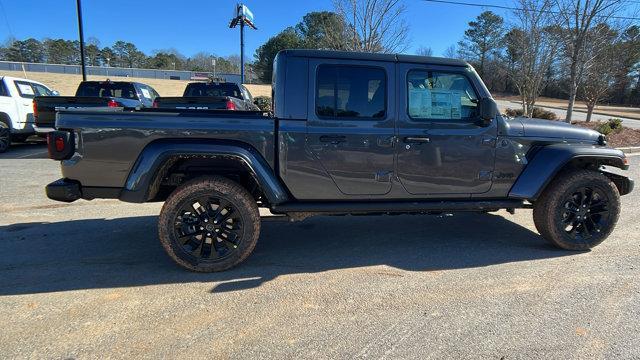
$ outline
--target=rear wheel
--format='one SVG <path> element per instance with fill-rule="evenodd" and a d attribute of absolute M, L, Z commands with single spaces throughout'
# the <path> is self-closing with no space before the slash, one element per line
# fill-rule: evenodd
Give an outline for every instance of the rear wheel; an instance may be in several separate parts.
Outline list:
<path fill-rule="evenodd" d="M 260 226 L 260 218 L 258 208 L 254 199 L 242 186 L 230 180 L 220 177 L 207 177 L 196 179 L 186 183 L 173 192 L 164 204 L 159 219 L 159 236 L 164 249 L 173 260 L 183 267 L 193 271 L 204 272 L 222 271 L 237 265 L 248 257 L 255 247 L 259 236 Z"/>
<path fill-rule="evenodd" d="M 534 205 L 533 217 L 536 227 L 542 236 L 554 245 L 567 250 L 587 250 L 596 246 L 605 240 L 613 230 L 618 219 L 620 210 L 620 196 L 618 190 L 611 180 L 604 175 L 596 171 L 586 170 L 578 170 L 562 174 L 551 183 Z"/>
<path fill-rule="evenodd" d="M 2 153 L 6 151 L 9 147 L 11 143 L 11 135 L 9 126 L 4 122 L 0 119 L 0 153 Z"/>

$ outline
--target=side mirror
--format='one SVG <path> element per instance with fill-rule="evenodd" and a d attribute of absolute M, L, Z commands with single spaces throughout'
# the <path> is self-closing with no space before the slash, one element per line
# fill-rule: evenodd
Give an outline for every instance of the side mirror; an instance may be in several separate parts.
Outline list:
<path fill-rule="evenodd" d="M 52 90 L 52 96 L 58 96 L 61 94 L 56 90 Z"/>
<path fill-rule="evenodd" d="M 479 112 L 481 121 L 485 126 L 490 124 L 493 119 L 498 115 L 498 108 L 496 103 L 493 99 L 489 98 L 483 98 L 479 100 Z"/>

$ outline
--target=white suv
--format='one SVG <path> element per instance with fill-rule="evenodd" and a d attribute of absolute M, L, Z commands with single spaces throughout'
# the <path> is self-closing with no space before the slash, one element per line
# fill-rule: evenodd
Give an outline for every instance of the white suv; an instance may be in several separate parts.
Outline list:
<path fill-rule="evenodd" d="M 31 135 L 35 134 L 34 127 L 34 120 L 32 99 L 36 96 L 52 96 L 57 95 L 57 92 L 53 91 L 41 83 L 26 79 L 4 76 L 0 76 L 0 152 L 6 151 L 10 145 L 11 141 L 24 141 Z"/>

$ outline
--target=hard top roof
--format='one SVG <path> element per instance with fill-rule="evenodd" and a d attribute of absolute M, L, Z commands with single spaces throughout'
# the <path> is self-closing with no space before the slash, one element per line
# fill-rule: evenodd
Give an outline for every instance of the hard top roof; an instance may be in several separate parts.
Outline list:
<path fill-rule="evenodd" d="M 280 51 L 284 56 L 321 58 L 344 59 L 354 60 L 377 61 L 397 62 L 418 63 L 438 65 L 460 66 L 465 67 L 470 65 L 464 60 L 436 57 L 431 57 L 414 55 L 396 54 L 369 53 L 344 51 L 322 50 L 293 49 Z"/>

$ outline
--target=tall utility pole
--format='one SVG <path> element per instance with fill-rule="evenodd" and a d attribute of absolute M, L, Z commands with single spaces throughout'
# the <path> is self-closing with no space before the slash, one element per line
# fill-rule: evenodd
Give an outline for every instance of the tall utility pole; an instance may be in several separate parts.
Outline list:
<path fill-rule="evenodd" d="M 78 27 L 79 31 L 80 53 L 81 61 L 81 65 L 82 75 L 83 81 L 86 81 L 86 71 L 85 60 L 84 43 L 83 26 L 82 13 L 81 4 L 81 0 L 76 0 L 77 6 Z"/>
<path fill-rule="evenodd" d="M 253 23 L 253 13 L 245 5 L 241 4 L 237 4 L 234 13 L 235 17 L 231 21 L 229 27 L 234 28 L 240 24 L 240 63 L 241 61 L 240 68 L 241 83 L 244 83 L 244 28 L 245 24 L 254 29 L 258 29 Z"/>

